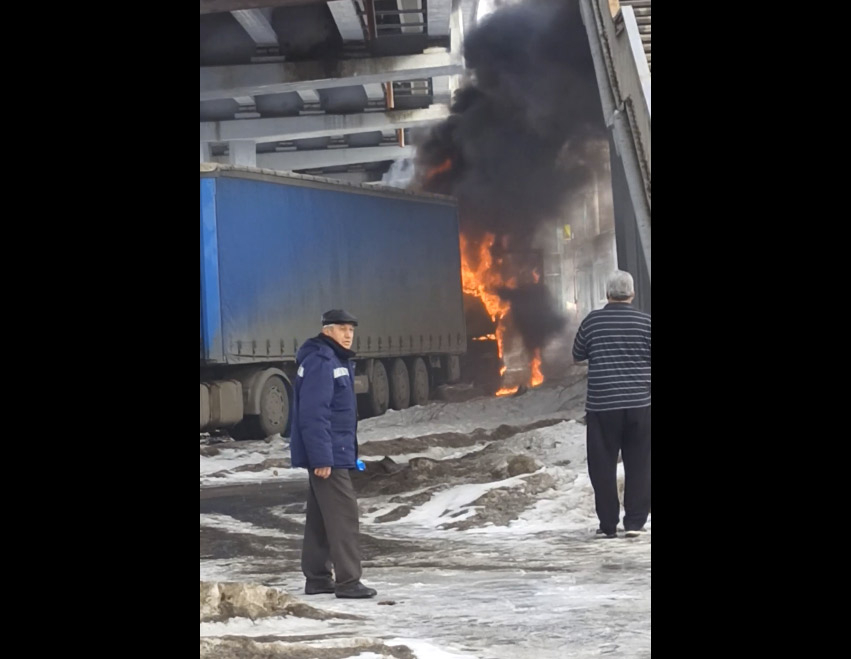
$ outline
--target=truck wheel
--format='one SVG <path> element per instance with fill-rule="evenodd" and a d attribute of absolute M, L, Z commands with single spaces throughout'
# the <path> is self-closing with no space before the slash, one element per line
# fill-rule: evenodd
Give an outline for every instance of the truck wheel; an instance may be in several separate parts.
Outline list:
<path fill-rule="evenodd" d="M 429 380 L 427 368 L 422 358 L 418 357 L 413 360 L 410 371 L 411 393 L 411 405 L 415 406 L 420 405 L 425 405 L 429 399 Z"/>
<path fill-rule="evenodd" d="M 373 365 L 372 374 L 369 380 L 369 392 L 364 396 L 365 400 L 365 407 L 364 411 L 367 416 L 381 416 L 387 411 L 389 403 L 389 392 L 388 379 L 385 367 L 380 360 L 376 359 Z"/>
<path fill-rule="evenodd" d="M 273 376 L 268 378 L 264 386 L 260 401 L 259 425 L 264 438 L 277 434 L 284 435 L 289 419 L 289 399 L 286 385 L 283 379 L 277 376 Z"/>
<path fill-rule="evenodd" d="M 270 376 L 264 385 L 260 399 L 260 415 L 246 415 L 240 423 L 230 429 L 230 435 L 236 440 L 252 440 L 263 439 L 279 433 L 282 435 L 286 432 L 289 419 L 289 400 L 286 386 L 282 378 L 275 376 Z"/>
<path fill-rule="evenodd" d="M 402 410 L 408 408 L 410 404 L 410 381 L 407 367 L 402 359 L 397 358 L 391 361 L 389 384 L 390 384 L 390 406 L 396 410 Z"/>

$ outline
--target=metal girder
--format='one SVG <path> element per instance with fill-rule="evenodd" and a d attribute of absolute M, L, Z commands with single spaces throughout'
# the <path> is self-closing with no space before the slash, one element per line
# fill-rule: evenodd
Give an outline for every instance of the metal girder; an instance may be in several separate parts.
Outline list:
<path fill-rule="evenodd" d="M 432 86 L 433 96 L 435 100 L 440 99 L 450 99 L 453 90 L 452 85 L 452 81 L 449 76 L 435 76 L 432 80 Z"/>
<path fill-rule="evenodd" d="M 211 122 L 201 122 L 200 127 L 200 141 L 205 143 L 238 140 L 252 140 L 256 142 L 271 142 L 341 135 L 364 132 L 400 129 L 430 124 L 445 118 L 449 115 L 449 108 L 445 105 L 432 105 L 428 108 L 412 110 L 393 110 L 385 112 L 268 118 Z"/>
<path fill-rule="evenodd" d="M 354 6 L 353 0 L 333 0 L 328 2 L 328 6 L 336 23 L 341 36 L 344 41 L 364 41 L 364 34 L 362 24 Z"/>
<path fill-rule="evenodd" d="M 290 92 L 302 90 L 314 90 L 353 85 L 425 78 L 440 75 L 454 75 L 463 73 L 463 62 L 445 50 L 442 52 L 412 55 L 344 60 L 328 63 L 319 61 L 267 63 L 228 66 L 200 67 L 200 101 L 208 100 Z"/>
<path fill-rule="evenodd" d="M 257 154 L 257 166 L 280 171 L 289 171 L 358 164 L 359 163 L 385 161 L 414 156 L 415 148 L 410 146 L 401 147 L 397 146 L 379 146 L 377 147 L 366 147 L 310 150 Z"/>
<path fill-rule="evenodd" d="M 452 11 L 452 0 L 427 0 L 427 26 L 429 35 L 434 36 L 445 36 L 450 34 L 450 15 Z M 460 1 L 458 4 L 460 10 Z"/>
<path fill-rule="evenodd" d="M 448 30 L 450 34 L 450 53 L 453 58 L 458 59 L 462 58 L 464 36 L 463 15 L 461 11 L 460 1 L 455 8 L 451 9 L 451 13 L 448 17 L 449 26 Z"/>
<path fill-rule="evenodd" d="M 306 105 L 316 105 L 322 103 L 319 94 L 314 90 L 301 90 L 297 92 L 302 101 Z"/>
<path fill-rule="evenodd" d="M 608 35 L 613 29 L 609 8 L 604 12 L 597 0 L 580 0 L 579 5 L 587 33 L 605 122 L 610 131 L 617 155 L 622 163 L 637 230 L 649 281 L 651 277 L 651 210 L 649 194 L 649 175 L 646 181 L 640 155 L 641 135 L 634 133 L 628 114 L 627 100 L 631 105 L 634 99 L 621 99 L 616 77 L 615 61 Z"/>
<path fill-rule="evenodd" d="M 265 7 L 292 6 L 319 3 L 323 3 L 328 0 L 200 0 L 200 14 L 204 14 Z"/>
<path fill-rule="evenodd" d="M 363 85 L 365 91 L 367 95 L 368 100 L 371 101 L 382 100 L 385 96 L 384 86 L 380 83 L 371 83 Z"/>
<path fill-rule="evenodd" d="M 420 13 L 403 13 L 399 15 L 399 19 L 401 26 L 401 31 L 403 34 L 412 33 L 423 33 L 423 27 L 416 26 L 404 27 L 408 24 L 420 24 L 424 16 Z M 411 10 L 422 9 L 422 4 L 423 0 L 397 0 L 397 7 L 401 10 Z"/>
<path fill-rule="evenodd" d="M 258 46 L 278 46 L 278 39 L 264 10 L 259 9 L 234 10 L 231 13 Z"/>

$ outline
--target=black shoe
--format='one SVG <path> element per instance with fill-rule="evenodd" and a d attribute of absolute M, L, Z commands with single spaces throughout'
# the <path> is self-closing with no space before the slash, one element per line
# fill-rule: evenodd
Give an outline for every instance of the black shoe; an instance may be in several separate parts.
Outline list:
<path fill-rule="evenodd" d="M 342 586 L 338 585 L 335 591 L 337 598 L 352 598 L 357 599 L 374 597 L 377 593 L 376 589 L 369 588 L 359 582 Z"/>
<path fill-rule="evenodd" d="M 646 530 L 643 527 L 639 529 L 629 529 L 625 531 L 625 537 L 630 538 L 634 538 L 646 534 Z"/>
<path fill-rule="evenodd" d="M 600 539 L 602 538 L 607 539 L 612 539 L 617 538 L 616 532 L 608 532 L 601 529 L 597 529 L 595 534 L 595 538 Z"/>
<path fill-rule="evenodd" d="M 333 579 L 318 579 L 314 580 L 307 580 L 305 586 L 304 592 L 308 595 L 323 594 L 328 594 L 335 593 L 335 585 Z"/>

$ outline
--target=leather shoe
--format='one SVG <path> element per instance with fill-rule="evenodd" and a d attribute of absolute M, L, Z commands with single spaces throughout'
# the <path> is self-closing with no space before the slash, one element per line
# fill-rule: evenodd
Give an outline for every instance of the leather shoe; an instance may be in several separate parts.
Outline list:
<path fill-rule="evenodd" d="M 335 585 L 333 579 L 327 579 L 323 580 L 307 580 L 305 586 L 304 592 L 308 595 L 321 594 L 326 594 L 335 593 Z"/>
<path fill-rule="evenodd" d="M 373 597 L 377 594 L 377 590 L 367 587 L 359 582 L 353 584 L 341 585 L 336 585 L 335 593 L 337 598 L 349 598 L 356 599 Z"/>

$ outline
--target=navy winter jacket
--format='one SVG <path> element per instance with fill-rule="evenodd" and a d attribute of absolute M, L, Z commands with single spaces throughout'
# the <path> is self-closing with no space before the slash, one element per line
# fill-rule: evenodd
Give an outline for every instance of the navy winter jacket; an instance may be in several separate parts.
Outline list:
<path fill-rule="evenodd" d="M 355 469 L 358 452 L 356 432 L 357 428 L 357 416 L 356 397 L 354 390 L 354 368 L 351 359 L 355 353 L 344 348 L 327 336 L 322 334 L 306 341 L 297 354 L 298 371 L 295 382 L 292 426 L 290 444 L 292 466 L 312 469 L 324 467 Z"/>

